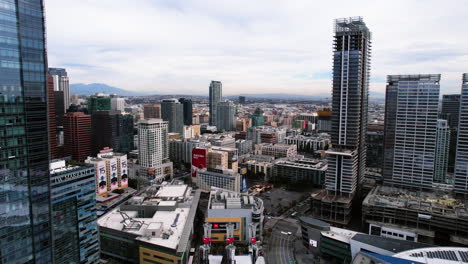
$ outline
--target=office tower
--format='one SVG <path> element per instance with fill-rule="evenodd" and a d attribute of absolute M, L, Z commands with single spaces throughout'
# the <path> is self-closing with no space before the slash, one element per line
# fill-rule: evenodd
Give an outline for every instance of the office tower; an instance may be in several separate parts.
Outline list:
<path fill-rule="evenodd" d="M 450 137 L 450 129 L 447 120 L 439 119 L 438 118 L 437 123 L 436 139 L 434 176 L 433 181 L 440 183 L 445 183 L 446 176 L 448 167 L 449 151 Z"/>
<path fill-rule="evenodd" d="M 88 99 L 87 102 L 88 114 L 92 114 L 96 111 L 111 110 L 111 99 L 108 95 L 100 93 L 96 93 L 95 95 L 91 95 Z"/>
<path fill-rule="evenodd" d="M 209 88 L 209 110 L 210 114 L 209 119 L 209 125 L 214 126 L 216 126 L 217 116 L 217 105 L 222 99 L 222 83 L 219 81 L 211 81 Z"/>
<path fill-rule="evenodd" d="M 260 108 L 256 108 L 256 109 L 252 115 L 250 115 L 250 117 L 252 121 L 252 127 L 254 127 L 254 128 L 259 126 L 263 126 L 264 124 L 264 119 L 263 112 Z"/>
<path fill-rule="evenodd" d="M 424 74 L 422 75 L 388 75 L 387 80 L 387 85 L 385 111 L 384 160 L 383 175 L 385 184 L 400 187 L 430 189 L 432 185 L 434 173 L 435 152 L 438 110 L 440 74 Z"/>
<path fill-rule="evenodd" d="M 149 181 L 157 182 L 172 177 L 172 162 L 169 161 L 168 122 L 161 119 L 146 119 L 138 121 L 138 142 L 139 160 L 141 168 L 141 175 L 145 175 Z"/>
<path fill-rule="evenodd" d="M 74 112 L 68 113 L 64 116 L 64 143 L 65 155 L 71 156 L 73 160 L 79 161 L 83 161 L 92 154 L 92 142 L 91 115 L 87 115 L 81 112 Z"/>
<path fill-rule="evenodd" d="M 179 101 L 183 106 L 183 117 L 184 125 L 192 125 L 192 120 L 193 110 L 192 101 L 191 99 L 181 98 L 180 97 Z"/>
<path fill-rule="evenodd" d="M 55 159 L 59 157 L 58 139 L 57 130 L 55 111 L 54 93 L 54 89 L 53 80 L 52 76 L 48 75 L 47 78 L 48 103 L 48 119 L 49 141 L 49 145 L 50 157 L 51 159 Z"/>
<path fill-rule="evenodd" d="M 173 133 L 179 133 L 182 137 L 183 133 L 183 125 L 184 127 L 183 118 L 183 105 L 176 99 L 164 99 L 161 103 L 161 110 L 162 118 L 164 121 L 168 121 L 168 132 Z"/>
<path fill-rule="evenodd" d="M 458 136 L 456 156 L 455 169 L 455 184 L 454 189 L 456 193 L 468 194 L 468 73 L 464 73 L 462 80 L 462 87 L 460 101 L 460 112 L 458 126 Z"/>
<path fill-rule="evenodd" d="M 70 104 L 70 96 L 69 79 L 67 75 L 66 69 L 62 68 L 48 68 L 49 74 L 52 78 L 53 79 L 54 91 L 60 92 L 62 93 L 57 93 L 61 95 L 60 102 L 64 102 L 59 106 L 63 108 L 62 112 L 65 113 L 68 108 Z"/>
<path fill-rule="evenodd" d="M 83 166 L 78 166 L 66 165 L 65 160 L 53 160 L 50 165 L 51 185 L 52 215 L 53 243 L 53 255 L 54 263 L 76 263 L 91 264 L 99 262 L 99 244 L 97 222 L 95 192 L 95 171 L 94 167 L 89 165 Z"/>
<path fill-rule="evenodd" d="M 101 150 L 106 147 L 111 148 L 118 152 L 130 152 L 133 148 L 133 116 L 129 115 L 124 115 L 119 111 L 110 110 L 112 111 L 97 111 L 92 114 L 92 154 L 95 155 Z"/>
<path fill-rule="evenodd" d="M 123 113 L 125 106 L 125 98 L 121 98 L 116 97 L 112 98 L 111 99 L 111 110 L 122 111 Z"/>
<path fill-rule="evenodd" d="M 452 94 L 450 95 L 443 95 L 442 101 L 441 118 L 447 120 L 451 131 L 450 146 L 449 151 L 448 172 L 454 172 L 455 165 L 457 137 L 458 133 L 458 127 L 460 107 L 460 94 Z"/>
<path fill-rule="evenodd" d="M 71 94 L 71 104 L 78 105 L 79 103 L 79 95 L 77 94 Z"/>
<path fill-rule="evenodd" d="M 328 152 L 328 168 L 326 176 L 326 190 L 352 197 L 359 187 L 359 183 L 363 180 L 366 161 L 366 132 L 367 128 L 368 96 L 370 65 L 371 33 L 361 17 L 337 19 L 335 23 L 334 51 L 333 60 L 332 129 L 331 133 L 333 149 Z"/>
<path fill-rule="evenodd" d="M 217 106 L 217 122 L 216 120 L 218 132 L 219 131 L 234 131 L 235 129 L 236 122 L 235 111 L 236 106 L 230 101 L 227 101 L 223 102 L 219 102 Z"/>
<path fill-rule="evenodd" d="M 44 22 L 43 1 L 39 0 L 22 1 L 12 0 L 1 2 L 0 31 L 1 54 L 0 83 L 2 90 L 0 100 L 0 177 L 1 181 L 0 196 L 1 203 L 0 216 L 0 263 L 52 263 L 52 244 L 51 229 L 49 157 L 47 110 L 47 81 L 46 76 L 47 66 L 45 44 L 45 29 Z"/>
<path fill-rule="evenodd" d="M 145 119 L 156 118 L 158 119 L 161 118 L 161 105 L 159 104 L 149 104 L 143 106 L 144 108 L 144 117 Z"/>
<path fill-rule="evenodd" d="M 239 96 L 239 104 L 245 104 L 246 102 L 246 97 L 244 96 Z"/>

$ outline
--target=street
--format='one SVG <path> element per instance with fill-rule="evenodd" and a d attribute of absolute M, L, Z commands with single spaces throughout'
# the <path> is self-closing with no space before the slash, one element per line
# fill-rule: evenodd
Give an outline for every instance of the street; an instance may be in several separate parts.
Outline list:
<path fill-rule="evenodd" d="M 268 246 L 267 254 L 266 255 L 267 263 L 272 264 L 277 264 L 296 263 L 294 255 L 294 240 L 296 239 L 297 225 L 294 225 L 287 221 L 279 220 L 273 228 L 273 231 L 269 239 Z M 290 231 L 290 235 L 286 234 Z"/>

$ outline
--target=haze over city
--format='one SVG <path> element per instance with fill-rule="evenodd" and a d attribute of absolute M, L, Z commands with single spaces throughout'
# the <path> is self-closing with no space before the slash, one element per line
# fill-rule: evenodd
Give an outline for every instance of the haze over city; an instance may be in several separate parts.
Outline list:
<path fill-rule="evenodd" d="M 103 83 L 128 90 L 157 94 L 181 93 L 186 94 L 204 95 L 211 79 L 223 79 L 224 95 L 263 93 L 282 93 L 329 96 L 331 91 L 333 19 L 337 17 L 363 16 L 372 27 L 373 40 L 371 84 L 370 91 L 384 93 L 386 74 L 442 73 L 441 92 L 446 93 L 458 93 L 460 86 L 460 76 L 468 66 L 468 37 L 463 33 L 466 29 L 465 16 L 464 1 L 393 1 L 389 2 L 359 1 L 346 2 L 324 1 L 160 1 L 91 1 L 51 0 L 46 2 L 49 65 L 66 68 L 71 76 L 71 83 Z"/>

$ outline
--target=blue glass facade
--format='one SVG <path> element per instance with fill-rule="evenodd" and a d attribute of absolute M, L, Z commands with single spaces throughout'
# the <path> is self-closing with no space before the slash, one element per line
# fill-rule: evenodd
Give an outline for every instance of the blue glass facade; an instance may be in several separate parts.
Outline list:
<path fill-rule="evenodd" d="M 97 219 L 95 204 L 95 170 L 93 166 L 88 166 L 78 167 L 66 167 L 60 170 L 51 173 L 51 187 L 53 235 L 54 263 L 99 263 L 99 245 L 97 225 L 96 223 Z"/>
<path fill-rule="evenodd" d="M 47 107 L 46 72 L 47 66 L 45 46 L 45 36 L 43 4 L 42 0 L 0 0 L 0 161 L 0 263 L 52 263 L 50 204 L 50 189 L 47 117 Z"/>

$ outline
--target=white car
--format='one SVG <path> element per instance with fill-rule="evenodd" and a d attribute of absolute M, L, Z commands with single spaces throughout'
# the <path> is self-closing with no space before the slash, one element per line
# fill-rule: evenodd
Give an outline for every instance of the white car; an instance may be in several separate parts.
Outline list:
<path fill-rule="evenodd" d="M 281 234 L 286 235 L 288 235 L 288 233 L 283 231 L 281 231 Z"/>
<path fill-rule="evenodd" d="M 292 235 L 292 232 L 287 232 L 287 235 Z"/>

